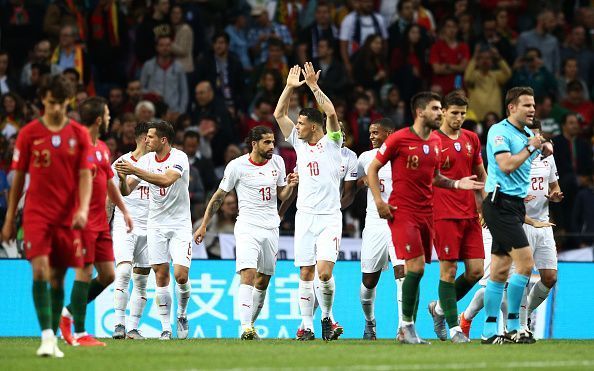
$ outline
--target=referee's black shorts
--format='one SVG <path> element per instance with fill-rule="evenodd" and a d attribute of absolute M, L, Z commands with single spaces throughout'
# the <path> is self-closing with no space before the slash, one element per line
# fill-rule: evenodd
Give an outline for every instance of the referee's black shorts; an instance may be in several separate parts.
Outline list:
<path fill-rule="evenodd" d="M 497 191 L 495 203 L 490 202 L 493 194 L 489 193 L 487 198 L 483 202 L 483 216 L 491 234 L 493 239 L 491 253 L 497 255 L 507 255 L 513 249 L 527 247 L 529 243 L 523 227 L 526 212 L 524 201 L 521 197 L 510 196 Z"/>

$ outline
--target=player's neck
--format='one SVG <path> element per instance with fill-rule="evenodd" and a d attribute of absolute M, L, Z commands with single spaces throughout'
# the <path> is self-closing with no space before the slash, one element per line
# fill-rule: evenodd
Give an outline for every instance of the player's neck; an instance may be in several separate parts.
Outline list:
<path fill-rule="evenodd" d="M 311 137 L 308 141 L 308 143 L 313 144 L 315 144 L 322 139 L 324 135 L 323 132 L 319 131 L 313 132 Z"/>
<path fill-rule="evenodd" d="M 414 133 L 421 138 L 421 139 L 426 140 L 428 139 L 431 133 L 432 129 L 427 126 L 423 124 L 421 120 L 416 120 L 412 126 L 413 127 L 411 127 Z"/>
<path fill-rule="evenodd" d="M 451 139 L 453 139 L 454 140 L 459 138 L 460 134 L 460 130 L 453 130 L 449 125 L 445 124 L 440 127 L 440 131 Z"/>
<path fill-rule="evenodd" d="M 267 162 L 267 159 L 261 156 L 258 153 L 252 152 L 249 155 L 250 159 L 253 164 L 262 165 Z"/>
<path fill-rule="evenodd" d="M 520 121 L 516 119 L 511 116 L 510 115 L 507 119 L 511 124 L 520 130 L 524 130 L 524 129 L 526 125 Z"/>
<path fill-rule="evenodd" d="M 142 148 L 138 147 L 130 154 L 136 159 L 139 159 L 141 157 L 145 154 L 145 152 Z"/>
<path fill-rule="evenodd" d="M 57 121 L 52 120 L 50 116 L 46 115 L 43 115 L 41 119 L 43 125 L 49 130 L 55 132 L 60 131 L 69 121 L 68 117 L 67 116 L 63 116 L 61 120 L 57 120 Z"/>
<path fill-rule="evenodd" d="M 97 125 L 94 125 L 88 128 L 89 134 L 91 138 L 92 144 L 95 145 L 97 144 L 97 141 L 99 137 L 99 130 Z"/>
<path fill-rule="evenodd" d="M 155 152 L 157 160 L 162 161 L 170 152 L 172 148 L 170 145 L 166 145 L 168 146 L 164 146 L 161 150 Z"/>

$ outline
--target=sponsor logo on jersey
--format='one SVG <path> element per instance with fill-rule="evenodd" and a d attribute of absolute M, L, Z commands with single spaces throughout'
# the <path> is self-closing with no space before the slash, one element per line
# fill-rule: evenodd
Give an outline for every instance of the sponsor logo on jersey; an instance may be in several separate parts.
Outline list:
<path fill-rule="evenodd" d="M 37 139 L 33 141 L 33 145 L 37 145 L 41 144 L 45 142 L 45 138 L 39 138 L 41 139 Z"/>
<path fill-rule="evenodd" d="M 423 151 L 426 155 L 429 154 L 429 145 L 425 144 L 423 146 Z"/>
<path fill-rule="evenodd" d="M 461 150 L 461 144 L 459 142 L 455 142 L 454 145 L 455 150 L 458 152 L 462 151 Z"/>
<path fill-rule="evenodd" d="M 495 146 L 499 146 L 503 144 L 504 142 L 504 137 L 502 136 L 496 136 L 494 139 L 494 144 Z"/>
<path fill-rule="evenodd" d="M 61 137 L 58 135 L 53 135 L 51 139 L 51 142 L 54 147 L 57 148 L 61 145 Z"/>

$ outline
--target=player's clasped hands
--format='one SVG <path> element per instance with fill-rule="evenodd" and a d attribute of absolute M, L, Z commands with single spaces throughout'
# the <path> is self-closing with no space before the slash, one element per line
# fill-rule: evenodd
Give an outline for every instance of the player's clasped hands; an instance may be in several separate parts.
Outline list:
<path fill-rule="evenodd" d="M 128 162 L 124 160 L 120 160 L 122 161 L 117 162 L 115 166 L 117 171 L 119 175 L 129 175 L 133 174 L 134 170 L 134 166 Z"/>
<path fill-rule="evenodd" d="M 485 183 L 476 181 L 477 177 L 476 175 L 470 175 L 472 176 L 465 177 L 460 179 L 458 185 L 459 189 L 466 190 L 480 190 L 484 188 L 484 184 Z"/>
<path fill-rule="evenodd" d="M 385 202 L 381 201 L 380 203 L 376 203 L 377 208 L 379 216 L 384 219 L 391 220 L 393 219 L 393 211 L 397 210 L 397 207 L 389 204 Z"/>
<path fill-rule="evenodd" d="M 549 199 L 550 202 L 554 202 L 557 203 L 562 201 L 564 197 L 564 196 L 563 192 L 559 191 L 554 191 L 549 194 L 550 195 L 545 195 L 546 198 Z"/>

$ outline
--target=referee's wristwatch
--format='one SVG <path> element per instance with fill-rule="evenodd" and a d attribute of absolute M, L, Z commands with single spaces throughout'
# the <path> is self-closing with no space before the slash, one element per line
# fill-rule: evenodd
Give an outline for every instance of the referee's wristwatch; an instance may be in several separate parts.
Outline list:
<path fill-rule="evenodd" d="M 537 148 L 533 145 L 529 144 L 530 145 L 526 145 L 526 148 L 530 154 L 534 154 L 533 153 L 536 149 Z"/>

